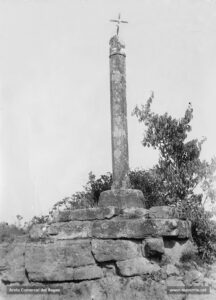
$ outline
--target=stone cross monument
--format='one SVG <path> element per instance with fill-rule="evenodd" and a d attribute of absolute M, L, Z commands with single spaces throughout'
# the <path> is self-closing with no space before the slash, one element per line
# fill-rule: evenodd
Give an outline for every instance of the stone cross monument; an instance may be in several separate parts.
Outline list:
<path fill-rule="evenodd" d="M 110 93 L 111 115 L 111 125 L 112 147 L 112 156 L 113 178 L 113 189 L 129 188 L 129 181 L 127 176 L 129 169 L 128 146 L 127 114 L 126 91 L 126 79 L 125 60 L 126 56 L 124 50 L 125 46 L 119 39 L 117 35 L 110 39 Z"/>
<path fill-rule="evenodd" d="M 110 20 L 113 22 L 117 22 L 117 35 L 114 35 L 110 40 L 110 53 L 109 57 L 110 61 L 110 93 L 111 115 L 111 128 L 112 150 L 112 160 L 113 182 L 111 191 L 102 192 L 99 199 L 99 206 L 105 206 L 112 205 L 122 207 L 144 207 L 144 198 L 142 192 L 138 190 L 130 189 L 130 183 L 128 175 L 129 169 L 128 142 L 127 115 L 126 90 L 126 60 L 125 45 L 119 38 L 119 27 L 120 23 L 128 23 L 125 21 L 121 21 L 119 14 L 119 20 Z"/>

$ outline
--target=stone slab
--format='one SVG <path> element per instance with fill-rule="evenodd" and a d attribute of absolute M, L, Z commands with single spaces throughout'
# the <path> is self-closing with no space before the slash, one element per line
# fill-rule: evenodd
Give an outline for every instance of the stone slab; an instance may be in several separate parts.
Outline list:
<path fill-rule="evenodd" d="M 100 194 L 98 205 L 101 207 L 114 206 L 121 208 L 128 208 L 132 207 L 143 208 L 145 207 L 145 202 L 143 194 L 140 190 L 130 189 L 119 189 L 115 190 L 111 190 L 105 191 Z"/>
<path fill-rule="evenodd" d="M 98 220 L 94 221 L 76 221 L 53 223 L 42 230 L 42 229 L 34 231 L 29 235 L 42 241 L 45 237 L 49 237 L 55 240 L 70 240 L 82 238 L 89 238 L 93 237 L 96 238 L 109 239 L 126 238 L 143 239 L 149 236 L 168 236 L 182 238 L 182 239 L 190 237 L 191 231 L 191 227 L 190 222 L 176 219 L 151 219 L 135 215 L 133 213 L 125 216 L 124 212 L 118 216 L 111 219 Z"/>
<path fill-rule="evenodd" d="M 119 219 L 115 219 L 99 221 L 95 221 L 93 224 L 92 231 L 92 235 L 94 238 L 109 239 L 125 238 L 142 239 L 148 236 L 157 234 L 156 230 L 155 225 L 151 220 L 147 219 Z"/>
<path fill-rule="evenodd" d="M 74 268 L 89 265 L 94 265 L 95 261 L 92 255 L 91 250 L 91 245 L 89 240 L 74 241 L 70 241 L 55 241 L 55 243 L 44 243 L 40 242 L 34 243 L 28 243 L 26 247 L 25 260 L 25 266 L 28 276 L 31 281 L 36 281 L 40 282 L 47 281 L 62 281 L 73 280 L 74 276 Z"/>
<path fill-rule="evenodd" d="M 164 252 L 164 245 L 163 238 L 161 237 L 155 238 L 151 237 L 146 239 L 145 240 L 143 243 L 144 252 L 147 257 L 156 256 L 162 255 Z"/>
<path fill-rule="evenodd" d="M 172 264 L 167 264 L 165 267 L 166 273 L 168 276 L 175 275 L 179 275 L 180 271 L 179 273 L 179 270 L 176 268 L 177 267 Z"/>
<path fill-rule="evenodd" d="M 132 300 L 169 300 L 173 299 L 167 296 L 166 286 L 160 283 L 150 279 L 148 280 L 143 280 L 141 276 L 127 277 L 114 276 L 110 276 L 102 279 L 85 281 L 77 283 L 65 283 L 63 287 L 63 294 L 57 300 Z"/>
<path fill-rule="evenodd" d="M 0 244 L 0 272 L 3 276 L 1 278 L 3 282 L 19 283 L 23 283 L 25 280 L 25 266 L 24 261 L 25 247 L 26 243 L 24 242 L 19 242 L 15 240 L 11 243 L 4 243 Z"/>
<path fill-rule="evenodd" d="M 96 265 L 89 265 L 87 266 L 80 267 L 78 268 L 74 268 L 73 280 L 84 280 L 97 279 L 103 277 L 103 270 L 99 267 Z"/>
<path fill-rule="evenodd" d="M 175 237 L 175 236 L 182 239 L 187 238 L 189 238 L 191 234 L 191 223 L 188 221 L 176 219 L 155 219 L 153 220 L 156 227 L 157 235 L 160 236 L 166 236 Z"/>
<path fill-rule="evenodd" d="M 160 268 L 157 264 L 153 263 L 150 262 L 150 261 L 143 257 L 139 257 L 141 258 L 136 258 L 117 262 L 117 266 L 121 275 L 124 276 L 132 276 L 146 274 L 151 274 L 160 270 Z"/>
<path fill-rule="evenodd" d="M 132 241 L 122 240 L 105 240 L 93 239 L 92 242 L 92 251 L 95 258 L 98 262 L 113 261 L 124 260 L 136 257 L 142 256 L 141 251 L 141 245 L 137 243 Z"/>
<path fill-rule="evenodd" d="M 138 218 L 149 218 L 149 210 L 148 210 L 144 208 L 140 208 L 132 207 L 130 208 L 126 208 L 120 209 L 120 214 L 119 212 L 120 217 L 131 219 Z"/>
<path fill-rule="evenodd" d="M 112 207 L 98 207 L 83 209 L 70 210 L 60 211 L 55 214 L 52 222 L 59 222 L 78 221 L 96 220 L 105 219 L 109 219 L 119 214 L 119 209 L 116 207 L 110 206 Z"/>
<path fill-rule="evenodd" d="M 71 239 L 84 238 L 88 238 L 92 236 L 92 224 L 94 224 L 90 221 L 72 221 L 68 222 L 52 223 L 47 229 L 47 234 L 52 236 L 56 239 L 58 240 Z"/>
<path fill-rule="evenodd" d="M 204 278 L 204 274 L 203 274 L 197 270 L 191 270 L 186 272 L 185 272 L 184 276 L 183 281 L 184 282 L 186 286 L 190 286 L 190 285 L 194 286 L 194 285 L 199 283 L 199 285 L 203 285 Z"/>
<path fill-rule="evenodd" d="M 166 206 L 154 206 L 149 209 L 149 217 L 151 218 L 168 219 L 176 218 L 176 214 L 175 209 L 174 207 Z"/>
<path fill-rule="evenodd" d="M 185 238 L 189 237 L 190 233 L 190 223 L 186 221 L 175 219 L 148 219 L 142 218 L 126 219 L 118 217 L 110 220 L 94 221 L 92 228 L 92 237 L 96 238 L 107 239 L 128 238 L 139 239 L 143 239 L 149 236 L 168 236 L 172 237 Z"/>

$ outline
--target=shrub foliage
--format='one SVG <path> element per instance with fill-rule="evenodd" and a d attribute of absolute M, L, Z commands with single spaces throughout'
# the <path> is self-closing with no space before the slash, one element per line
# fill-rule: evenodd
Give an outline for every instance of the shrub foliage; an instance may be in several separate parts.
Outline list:
<path fill-rule="evenodd" d="M 192 236 L 198 247 L 198 252 L 203 259 L 209 261 L 215 258 L 216 252 L 216 223 L 211 220 L 212 214 L 204 210 L 204 204 L 207 199 L 214 202 L 216 198 L 215 180 L 216 162 L 215 156 L 210 163 L 205 160 L 200 160 L 200 155 L 203 143 L 205 142 L 205 137 L 200 141 L 196 139 L 188 140 L 188 134 L 191 130 L 191 121 L 193 117 L 193 110 L 190 102 L 182 119 L 177 120 L 166 113 L 162 115 L 157 114 L 151 111 L 151 107 L 153 95 L 148 99 L 146 104 L 140 107 L 135 107 L 133 114 L 145 125 L 146 129 L 142 143 L 144 147 L 152 147 L 159 151 L 159 161 L 151 170 L 155 175 L 155 179 L 159 190 L 158 195 L 158 200 L 166 205 L 172 205 L 176 206 L 180 213 L 192 222 Z M 203 191 L 198 194 L 196 191 L 198 187 Z"/>

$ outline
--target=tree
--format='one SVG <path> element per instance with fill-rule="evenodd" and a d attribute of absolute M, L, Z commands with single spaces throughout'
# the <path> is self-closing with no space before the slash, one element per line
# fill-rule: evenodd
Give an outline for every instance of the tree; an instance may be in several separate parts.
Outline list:
<path fill-rule="evenodd" d="M 203 143 L 206 141 L 204 137 L 200 142 L 196 139 L 187 141 L 188 134 L 191 130 L 191 121 L 193 117 L 193 110 L 190 102 L 182 119 L 177 120 L 166 113 L 162 115 L 157 114 L 151 111 L 151 105 L 154 97 L 153 93 L 145 105 L 140 108 L 136 106 L 132 114 L 138 118 L 139 122 L 143 122 L 146 128 L 145 134 L 142 143 L 144 147 L 152 147 L 159 151 L 159 161 L 153 168 L 159 192 L 159 197 L 165 205 L 174 205 L 180 210 L 178 211 L 192 221 L 192 229 L 193 237 L 197 244 L 201 255 L 207 259 L 209 259 L 216 254 L 215 243 L 216 241 L 215 224 L 210 221 L 211 214 L 207 213 L 203 206 L 204 202 L 209 198 L 213 203 L 216 198 L 215 180 L 216 162 L 215 156 L 210 163 L 205 160 L 200 160 L 200 155 Z M 203 192 L 196 193 L 197 186 L 201 188 Z"/>
<path fill-rule="evenodd" d="M 160 183 L 160 189 L 162 193 L 164 201 L 167 204 L 174 202 L 178 199 L 182 200 L 194 196 L 195 189 L 199 184 L 207 196 L 214 200 L 216 194 L 213 185 L 214 177 L 213 175 L 216 169 L 216 158 L 212 159 L 211 164 L 204 160 L 200 161 L 200 154 L 205 138 L 200 141 L 196 139 L 186 141 L 188 134 L 191 130 L 191 126 L 190 123 L 193 117 L 193 110 L 190 103 L 183 117 L 179 121 L 166 113 L 162 115 L 156 114 L 151 111 L 151 106 L 153 98 L 153 94 L 148 100 L 147 103 L 139 108 L 136 106 L 132 114 L 138 118 L 139 122 L 143 122 L 147 129 L 146 130 L 142 143 L 144 147 L 152 147 L 159 150 L 159 163 L 154 167 L 157 178 Z M 203 194 L 199 194 L 197 196 L 197 200 L 200 204 L 201 202 Z"/>

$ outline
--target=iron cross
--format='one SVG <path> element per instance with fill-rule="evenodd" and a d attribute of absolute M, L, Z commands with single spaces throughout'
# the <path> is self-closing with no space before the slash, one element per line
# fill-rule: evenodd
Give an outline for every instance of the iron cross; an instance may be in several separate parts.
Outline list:
<path fill-rule="evenodd" d="M 117 34 L 118 36 L 119 32 L 120 23 L 129 23 L 127 21 L 121 20 L 121 16 L 120 13 L 117 20 L 109 20 L 112 22 L 116 22 L 117 24 L 116 23 L 117 29 Z"/>

